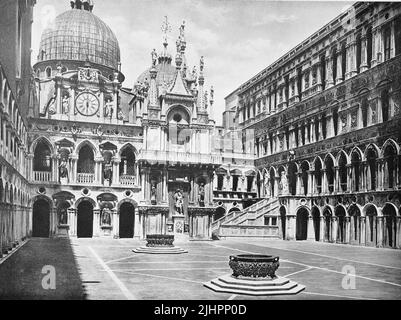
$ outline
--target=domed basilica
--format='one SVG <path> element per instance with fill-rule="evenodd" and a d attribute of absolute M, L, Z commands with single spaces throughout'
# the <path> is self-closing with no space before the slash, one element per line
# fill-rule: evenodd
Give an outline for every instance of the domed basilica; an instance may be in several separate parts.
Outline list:
<path fill-rule="evenodd" d="M 204 58 L 200 56 L 199 67 L 188 68 L 185 54 L 186 48 L 185 22 L 180 26 L 175 55 L 169 54 L 167 32 L 170 27 L 166 17 L 163 46 L 159 55 L 153 48 L 149 65 L 130 89 L 123 87 L 124 76 L 121 72 L 119 43 L 112 30 L 93 13 L 93 1 L 71 1 L 71 9 L 57 16 L 53 24 L 43 32 L 37 62 L 34 66 L 35 77 L 35 102 L 28 111 L 31 122 L 29 174 L 37 189 L 37 194 L 33 200 L 33 236 L 75 236 L 82 237 L 105 236 L 125 238 L 142 238 L 149 234 L 169 232 L 184 238 L 211 239 L 211 216 L 213 212 L 213 172 L 222 159 L 212 151 L 212 135 L 216 123 L 208 117 L 213 104 L 213 89 L 205 91 Z"/>

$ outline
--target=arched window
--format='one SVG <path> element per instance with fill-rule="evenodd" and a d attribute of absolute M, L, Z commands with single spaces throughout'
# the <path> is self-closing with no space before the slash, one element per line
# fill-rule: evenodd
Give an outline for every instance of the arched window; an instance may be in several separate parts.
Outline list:
<path fill-rule="evenodd" d="M 351 165 L 352 171 L 351 169 L 352 179 L 352 190 L 355 191 L 359 191 L 360 189 L 360 184 L 361 176 L 360 178 L 361 166 L 361 158 L 358 152 L 354 151 L 352 154 L 351 161 Z"/>
<path fill-rule="evenodd" d="M 288 166 L 288 179 L 289 191 L 291 195 L 296 195 L 296 191 L 297 175 L 297 168 L 296 164 L 292 162 Z"/>
<path fill-rule="evenodd" d="M 327 156 L 325 160 L 325 169 L 326 171 L 327 183 L 328 190 L 331 194 L 334 190 L 334 164 L 333 160 L 331 156 Z"/>
<path fill-rule="evenodd" d="M 384 153 L 384 188 L 394 188 L 396 183 L 397 160 L 396 151 L 392 144 L 388 144 L 385 148 Z"/>
<path fill-rule="evenodd" d="M 368 101 L 366 97 L 364 98 L 363 99 L 361 105 L 362 115 L 362 119 L 363 127 L 366 127 L 367 125 L 367 121 L 368 115 L 367 117 L 368 111 Z"/>
<path fill-rule="evenodd" d="M 120 183 L 126 185 L 131 185 L 135 184 L 136 168 L 136 159 L 134 151 L 132 147 L 128 146 L 121 152 L 121 161 L 119 165 Z"/>
<path fill-rule="evenodd" d="M 386 61 L 390 59 L 391 57 L 391 35 L 391 30 L 389 25 L 387 25 L 384 29 L 383 34 L 384 52 L 384 61 Z"/>
<path fill-rule="evenodd" d="M 87 145 L 86 145 L 81 148 L 79 152 L 79 156 L 77 166 L 77 172 L 80 173 L 94 174 L 95 170 L 94 155 L 93 151 L 91 147 Z"/>
<path fill-rule="evenodd" d="M 315 166 L 315 172 L 314 170 L 315 177 L 316 189 L 317 193 L 321 193 L 322 191 L 322 166 L 320 158 L 316 158 L 314 166 Z"/>
<path fill-rule="evenodd" d="M 308 162 L 304 161 L 301 166 L 301 170 L 302 174 L 301 179 L 302 177 L 302 184 L 303 194 L 306 195 L 307 195 L 309 190 L 308 189 L 308 176 L 309 166 Z"/>
<path fill-rule="evenodd" d="M 332 67 L 333 77 L 334 82 L 336 82 L 337 78 L 337 51 L 335 47 L 334 47 L 332 51 L 332 59 L 333 63 Z"/>
<path fill-rule="evenodd" d="M 357 72 L 360 73 L 361 57 L 361 48 L 362 48 L 361 44 L 361 39 L 360 35 L 357 36 L 356 45 L 356 62 Z"/>
<path fill-rule="evenodd" d="M 382 114 L 382 118 L 383 122 L 388 121 L 389 119 L 389 105 L 390 107 L 389 99 L 389 95 L 388 90 L 383 90 L 381 94 L 381 100 Z"/>
<path fill-rule="evenodd" d="M 372 147 L 369 147 L 369 148 L 366 155 L 367 163 L 367 178 L 366 176 L 367 186 L 368 190 L 376 190 L 376 178 L 377 164 L 376 160 L 377 158 L 377 154 L 376 150 Z"/>
<path fill-rule="evenodd" d="M 339 167 L 340 188 L 343 192 L 347 191 L 347 166 L 346 168 L 347 162 L 346 157 L 344 153 L 342 152 L 340 156 L 338 165 Z"/>
<path fill-rule="evenodd" d="M 218 180 L 216 181 L 218 181 L 217 186 L 217 190 L 222 190 L 223 188 L 224 179 L 224 175 L 219 174 L 217 177 Z"/>
<path fill-rule="evenodd" d="M 51 151 L 49 147 L 45 142 L 41 141 L 36 145 L 36 147 L 34 153 L 34 160 L 33 158 L 34 166 L 34 171 L 45 172 L 49 172 L 52 170 L 52 166 Z"/>
<path fill-rule="evenodd" d="M 372 48 L 373 50 L 372 43 L 372 29 L 370 26 L 366 32 L 367 50 L 367 64 L 369 69 L 371 67 L 372 53 Z"/>
<path fill-rule="evenodd" d="M 339 111 L 335 110 L 333 112 L 333 119 L 334 133 L 335 137 L 338 133 L 338 112 Z"/>
<path fill-rule="evenodd" d="M 51 77 L 52 69 L 51 67 L 47 67 L 46 70 L 46 77 L 49 78 Z"/>

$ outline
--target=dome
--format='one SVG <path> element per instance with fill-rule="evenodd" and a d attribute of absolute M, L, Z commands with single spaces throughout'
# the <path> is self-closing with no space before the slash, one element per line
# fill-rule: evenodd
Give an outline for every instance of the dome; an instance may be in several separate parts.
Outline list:
<path fill-rule="evenodd" d="M 172 65 L 169 63 L 158 63 L 155 67 L 157 71 L 156 82 L 158 86 L 163 86 L 164 84 L 168 86 L 173 82 L 177 71 L 176 67 Z M 137 79 L 137 82 L 150 82 L 150 69 L 152 68 L 149 68 L 143 72 Z"/>
<path fill-rule="evenodd" d="M 88 10 L 72 9 L 57 16 L 52 26 L 44 30 L 41 40 L 39 53 L 38 62 L 53 60 L 61 60 L 84 61 L 88 60 L 93 63 L 118 70 L 120 59 L 120 48 L 116 37 L 112 31 L 103 21 Z"/>

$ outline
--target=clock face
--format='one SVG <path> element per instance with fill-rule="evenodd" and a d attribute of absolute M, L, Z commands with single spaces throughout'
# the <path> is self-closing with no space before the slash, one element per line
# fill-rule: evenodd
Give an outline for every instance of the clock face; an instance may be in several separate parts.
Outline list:
<path fill-rule="evenodd" d="M 79 113 L 85 116 L 92 116 L 97 113 L 97 112 L 99 108 L 99 101 L 95 95 L 91 93 L 87 92 L 86 92 L 79 94 L 76 100 L 76 107 Z"/>

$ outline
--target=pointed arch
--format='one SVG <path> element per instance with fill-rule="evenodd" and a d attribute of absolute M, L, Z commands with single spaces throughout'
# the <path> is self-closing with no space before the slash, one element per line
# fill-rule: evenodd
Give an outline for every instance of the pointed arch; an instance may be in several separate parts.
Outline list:
<path fill-rule="evenodd" d="M 392 139 L 390 138 L 385 141 L 380 151 L 380 156 L 383 157 L 384 157 L 384 153 L 386 148 L 390 147 L 394 148 L 394 150 L 397 155 L 401 155 L 401 149 L 399 145 Z"/>
<path fill-rule="evenodd" d="M 55 150 L 54 146 L 50 140 L 46 137 L 44 136 L 40 136 L 31 143 L 30 149 L 30 153 L 34 153 L 36 148 L 39 143 L 43 143 L 47 146 L 48 146 L 52 154 L 54 154 L 54 150 Z"/>
<path fill-rule="evenodd" d="M 79 154 L 80 150 L 85 146 L 87 146 L 91 148 L 95 157 L 100 155 L 98 148 L 89 140 L 88 141 L 87 139 L 82 141 L 76 146 L 75 151 L 76 154 Z"/>

